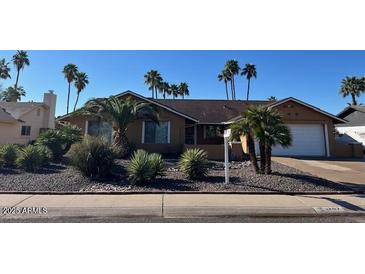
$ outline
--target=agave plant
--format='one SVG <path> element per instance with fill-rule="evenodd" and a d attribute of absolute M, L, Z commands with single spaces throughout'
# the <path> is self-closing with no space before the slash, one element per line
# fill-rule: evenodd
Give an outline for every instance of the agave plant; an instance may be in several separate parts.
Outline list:
<path fill-rule="evenodd" d="M 129 179 L 132 183 L 136 184 L 140 184 L 149 181 L 152 177 L 154 172 L 151 166 L 150 160 L 148 152 L 145 151 L 140 149 L 135 152 L 132 156 L 130 160 L 130 163 L 128 167 Z"/>
<path fill-rule="evenodd" d="M 187 178 L 191 180 L 198 180 L 206 176 L 208 172 L 208 165 L 209 165 L 207 153 L 203 150 L 201 149 L 195 148 L 193 149 L 189 149 L 184 152 L 181 157 L 178 164 L 181 171 L 186 174 Z"/>

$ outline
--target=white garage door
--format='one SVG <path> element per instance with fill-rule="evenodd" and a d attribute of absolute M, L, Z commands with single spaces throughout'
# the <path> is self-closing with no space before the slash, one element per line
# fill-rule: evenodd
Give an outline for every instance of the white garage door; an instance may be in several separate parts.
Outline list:
<path fill-rule="evenodd" d="M 326 156 L 326 150 L 324 128 L 322 124 L 287 124 L 290 130 L 292 135 L 292 146 L 285 148 L 278 146 L 273 147 L 272 154 L 280 156 L 280 155 L 287 156 Z"/>

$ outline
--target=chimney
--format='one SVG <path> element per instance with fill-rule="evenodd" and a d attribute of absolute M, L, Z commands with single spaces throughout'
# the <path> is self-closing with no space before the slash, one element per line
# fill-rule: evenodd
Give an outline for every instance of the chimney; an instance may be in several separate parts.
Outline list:
<path fill-rule="evenodd" d="M 44 93 L 43 101 L 49 108 L 48 124 L 46 126 L 49 128 L 54 129 L 55 127 L 55 118 L 56 102 L 57 96 L 55 95 L 53 90 L 49 90 L 48 92 Z"/>

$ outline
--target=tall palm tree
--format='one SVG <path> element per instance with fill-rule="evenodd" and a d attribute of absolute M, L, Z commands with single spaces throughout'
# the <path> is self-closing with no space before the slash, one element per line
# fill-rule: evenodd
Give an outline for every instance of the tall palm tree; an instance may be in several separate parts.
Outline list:
<path fill-rule="evenodd" d="M 361 92 L 365 92 L 365 79 L 363 78 L 351 77 L 347 76 L 346 78 L 342 80 L 340 90 L 340 94 L 344 97 L 351 95 L 352 99 L 352 105 L 357 105 L 357 102 L 356 97 L 359 97 Z"/>
<path fill-rule="evenodd" d="M 170 93 L 173 97 L 173 99 L 177 98 L 179 94 L 179 89 L 178 85 L 174 84 L 171 84 L 170 87 Z"/>
<path fill-rule="evenodd" d="M 225 86 L 226 96 L 227 100 L 229 100 L 228 86 L 228 82 L 231 81 L 231 77 L 230 79 L 229 74 L 227 71 L 223 70 L 222 71 L 218 76 L 218 80 L 220 81 L 224 81 Z"/>
<path fill-rule="evenodd" d="M 15 87 L 10 86 L 2 92 L 0 96 L 2 101 L 11 102 L 16 102 L 21 101 L 21 97 L 26 95 L 26 93 L 23 87 L 21 86 L 19 86 L 16 90 Z"/>
<path fill-rule="evenodd" d="M 76 79 L 76 75 L 78 71 L 78 67 L 74 64 L 69 64 L 65 65 L 62 72 L 64 75 L 64 76 L 68 83 L 68 87 L 67 102 L 67 115 L 69 112 L 69 105 L 70 95 L 71 83 Z"/>
<path fill-rule="evenodd" d="M 75 76 L 75 80 L 74 84 L 77 90 L 77 95 L 73 111 L 75 111 L 79 98 L 80 93 L 84 90 L 89 83 L 88 77 L 86 73 L 81 72 L 77 72 Z"/>
<path fill-rule="evenodd" d="M 4 59 L 0 59 L 0 79 L 4 79 L 5 80 L 12 77 L 10 75 L 10 70 L 9 63 Z"/>
<path fill-rule="evenodd" d="M 248 80 L 247 93 L 247 97 L 246 99 L 248 102 L 249 98 L 250 86 L 250 82 L 252 77 L 257 78 L 257 74 L 256 67 L 254 64 L 246 64 L 244 68 L 242 70 L 241 75 L 246 77 L 246 79 Z"/>
<path fill-rule="evenodd" d="M 12 58 L 13 63 L 15 66 L 17 71 L 17 75 L 15 84 L 14 86 L 16 90 L 18 86 L 18 85 L 20 70 L 23 70 L 25 66 L 29 66 L 30 64 L 30 62 L 28 56 L 27 51 L 19 50 L 13 56 L 13 60 Z"/>
<path fill-rule="evenodd" d="M 276 145 L 280 145 L 284 147 L 290 146 L 292 142 L 292 137 L 289 128 L 283 123 L 281 115 L 275 110 L 270 109 L 267 107 L 257 106 L 255 107 L 251 107 L 247 110 L 247 114 L 246 116 L 254 133 L 255 138 L 259 141 L 260 153 L 260 169 L 261 173 L 270 174 L 271 172 L 271 156 L 272 146 Z"/>
<path fill-rule="evenodd" d="M 243 119 L 232 124 L 230 128 L 231 128 L 232 139 L 235 140 L 240 140 L 241 136 L 245 136 L 246 144 L 246 145 L 248 149 L 249 157 L 255 171 L 255 173 L 259 173 L 259 169 L 256 155 L 254 139 L 253 132 L 251 128 L 250 122 L 247 118 L 245 113 L 243 113 Z"/>
<path fill-rule="evenodd" d="M 229 75 L 229 76 L 231 79 L 232 98 L 234 100 L 236 100 L 235 80 L 235 75 L 238 75 L 240 70 L 240 68 L 237 60 L 228 60 L 225 65 L 225 70 Z"/>
<path fill-rule="evenodd" d="M 148 85 L 149 85 L 149 90 L 151 90 L 152 94 L 152 98 L 156 98 L 157 100 L 157 92 L 163 81 L 163 80 L 159 72 L 155 70 L 151 70 L 144 75 L 145 84 Z"/>
<path fill-rule="evenodd" d="M 106 121 L 111 123 L 113 130 L 113 145 L 120 147 L 122 151 L 122 155 L 127 156 L 129 153 L 129 142 L 126 133 L 129 125 L 136 120 L 147 119 L 154 121 L 158 124 L 159 118 L 157 111 L 151 104 L 143 102 L 138 102 L 130 98 L 120 100 L 113 96 L 106 99 L 92 99 L 86 102 L 82 110 L 86 114 L 95 115 Z"/>
<path fill-rule="evenodd" d="M 183 100 L 185 96 L 189 96 L 189 88 L 187 83 L 183 82 L 179 84 L 178 89 L 179 90 L 178 93 L 181 97 L 182 95 Z"/>
<path fill-rule="evenodd" d="M 160 88 L 163 94 L 163 98 L 166 99 L 166 95 L 170 95 L 170 86 L 168 82 L 163 82 L 162 81 L 161 86 Z"/>

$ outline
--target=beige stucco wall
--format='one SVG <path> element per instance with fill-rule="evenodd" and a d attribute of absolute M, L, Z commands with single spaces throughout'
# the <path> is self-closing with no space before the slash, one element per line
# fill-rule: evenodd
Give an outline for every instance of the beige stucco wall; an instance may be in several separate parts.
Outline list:
<path fill-rule="evenodd" d="M 41 128 L 47 128 L 48 124 L 48 109 L 40 106 L 39 109 L 39 116 L 38 116 L 37 107 L 19 118 L 24 122 L 6 123 L 0 123 L 0 144 L 5 144 L 9 143 L 18 144 L 26 144 L 37 139 Z M 31 126 L 30 136 L 21 136 L 21 126 Z"/>

